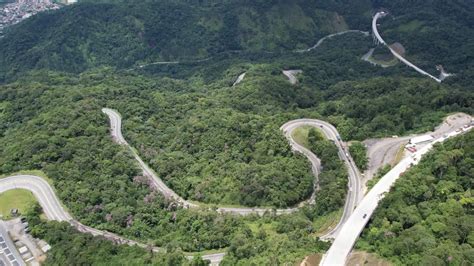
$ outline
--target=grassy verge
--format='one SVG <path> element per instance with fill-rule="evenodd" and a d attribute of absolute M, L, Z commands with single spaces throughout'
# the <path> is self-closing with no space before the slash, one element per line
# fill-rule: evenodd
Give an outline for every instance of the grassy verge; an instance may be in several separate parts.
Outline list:
<path fill-rule="evenodd" d="M 301 126 L 295 129 L 294 129 L 291 135 L 295 142 L 299 144 L 308 149 L 309 149 L 308 134 L 309 133 L 310 129 L 314 128 L 320 135 L 323 139 L 324 137 L 324 136 L 320 129 L 315 127 L 309 126 Z"/>
<path fill-rule="evenodd" d="M 392 165 L 396 165 L 403 159 L 405 151 L 405 146 L 403 145 L 401 145 L 398 150 L 394 160 L 392 163 L 394 164 Z"/>
<path fill-rule="evenodd" d="M 10 190 L 0 194 L 0 214 L 2 217 L 2 219 L 8 219 L 13 218 L 11 215 L 11 209 L 18 209 L 20 214 L 24 213 L 32 206 L 33 206 L 36 201 L 35 197 L 30 191 L 22 189 L 13 189 L 15 190 Z"/>
<path fill-rule="evenodd" d="M 299 144 L 307 148 L 309 147 L 308 138 L 308 134 L 309 130 L 313 127 L 309 126 L 302 126 L 293 130 L 292 134 L 292 138 Z"/>
<path fill-rule="evenodd" d="M 319 217 L 313 221 L 313 226 L 316 230 L 315 235 L 317 236 L 321 236 L 327 233 L 328 232 L 337 225 L 342 215 L 343 211 L 342 207 L 341 209 L 338 210 L 330 213 L 326 215 Z"/>

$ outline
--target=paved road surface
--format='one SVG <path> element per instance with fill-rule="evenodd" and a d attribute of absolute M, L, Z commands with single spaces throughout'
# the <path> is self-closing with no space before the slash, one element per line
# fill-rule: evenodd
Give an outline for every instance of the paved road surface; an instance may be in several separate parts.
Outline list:
<path fill-rule="evenodd" d="M 338 133 L 334 126 L 324 121 L 313 119 L 300 119 L 286 123 L 280 128 L 288 139 L 292 149 L 305 155 L 312 164 L 312 170 L 316 180 L 314 183 L 317 184 L 317 179 L 319 172 L 320 162 L 317 156 L 294 141 L 290 134 L 298 127 L 304 125 L 310 125 L 321 129 L 325 133 L 326 137 L 335 141 L 339 150 L 339 155 L 341 159 L 345 161 L 348 167 L 351 187 L 345 209 L 343 217 L 340 223 L 335 229 L 338 229 L 347 216 L 354 208 L 357 201 L 360 197 L 360 180 L 358 171 L 352 159 L 345 154 L 346 152 L 343 147 L 343 143 L 337 141 Z M 136 152 L 127 142 L 122 135 L 121 126 L 121 116 L 117 111 L 107 108 L 103 108 L 102 111 L 109 116 L 112 136 L 117 143 L 127 146 L 133 154 L 135 158 L 144 172 L 144 174 L 152 180 L 156 188 L 166 197 L 176 200 L 186 207 L 199 207 L 199 205 L 188 201 L 182 198 L 166 185 L 143 161 Z M 222 213 L 233 213 L 242 215 L 255 214 L 262 214 L 266 212 L 272 212 L 273 208 L 257 208 L 235 207 L 221 207 L 216 210 Z M 297 211 L 297 207 L 294 208 L 276 209 L 276 214 L 287 214 Z M 315 198 L 316 190 L 314 190 L 310 199 L 302 203 L 313 203 Z M 337 230 L 333 231 L 327 238 L 333 237 Z"/>
<path fill-rule="evenodd" d="M 99 235 L 105 238 L 120 244 L 137 245 L 142 247 L 146 247 L 146 245 L 119 236 L 112 233 L 95 229 L 84 225 L 74 220 L 71 216 L 61 205 L 54 191 L 48 183 L 40 177 L 31 175 L 17 175 L 0 179 L 0 193 L 13 189 L 26 189 L 32 192 L 42 207 L 48 219 L 60 221 L 67 221 L 81 232 L 90 233 L 94 235 Z M 345 154 L 343 147 L 345 144 L 337 141 L 338 134 L 335 128 L 327 122 L 313 119 L 299 119 L 284 124 L 281 129 L 290 142 L 292 149 L 305 155 L 311 161 L 313 173 L 317 179 L 319 171 L 320 163 L 318 158 L 308 150 L 295 142 L 291 136 L 294 129 L 301 126 L 306 125 L 312 126 L 320 128 L 327 138 L 334 140 L 339 149 L 339 155 L 345 162 L 348 167 L 350 175 L 350 184 L 351 188 L 346 201 L 345 213 L 340 223 L 327 237 L 344 234 L 343 230 L 351 223 L 350 219 L 355 215 L 349 216 L 356 203 L 355 199 L 361 196 L 359 189 L 352 189 L 354 186 L 360 188 L 359 178 L 353 178 L 358 176 L 357 170 L 353 164 L 353 160 Z M 464 114 L 457 114 L 449 117 L 436 131 L 437 135 L 454 129 L 462 123 L 466 123 L 470 121 L 471 117 Z M 123 144 L 127 144 L 121 133 L 121 120 L 119 115 L 112 112 L 110 117 L 112 122 L 111 127 L 112 134 L 116 141 Z M 270 209 L 246 208 L 220 208 L 220 211 L 229 212 L 234 212 L 242 214 L 268 211 Z M 204 259 L 208 259 L 214 264 L 218 264 L 226 253 L 218 253 L 203 256 Z M 296 210 L 296 208 L 285 209 L 277 210 L 277 213 L 287 213 Z M 316 194 L 314 193 L 308 201 L 313 203 Z M 162 250 L 158 247 L 152 249 L 157 252 Z M 350 217 L 344 227 L 344 221 L 348 219 L 344 217 Z M 174 195 L 173 192 L 167 195 Z M 341 230 L 341 234 L 336 233 Z"/>
<path fill-rule="evenodd" d="M 85 233 L 89 233 L 95 236 L 102 236 L 107 239 L 119 244 L 137 245 L 141 247 L 147 247 L 147 245 L 128 239 L 119 236 L 110 232 L 98 230 L 80 223 L 72 218 L 70 214 L 63 208 L 54 191 L 48 183 L 41 177 L 30 175 L 16 175 L 0 179 L 0 193 L 14 189 L 25 189 L 31 191 L 43 209 L 45 214 L 49 220 L 64 221 L 68 222 L 79 231 Z M 215 253 L 217 254 L 204 255 L 202 259 L 208 259 L 214 264 L 222 259 L 225 253 Z M 156 247 L 151 248 L 156 252 L 164 251 L 160 248 Z"/>
<path fill-rule="evenodd" d="M 432 149 L 434 143 L 441 142 L 448 138 L 461 134 L 463 132 L 449 132 L 446 137 L 440 137 L 422 148 L 414 154 L 414 158 L 410 156 L 404 159 L 383 177 L 364 198 L 344 225 L 330 248 L 322 260 L 321 265 L 344 265 L 349 254 L 358 237 L 371 217 L 379 202 L 390 189 L 393 184 L 400 176 L 404 172 L 412 165 L 416 165 L 420 160 L 422 156 Z M 473 127 L 469 127 L 466 131 L 471 129 Z"/>
<path fill-rule="evenodd" d="M 38 200 L 44 211 L 46 215 L 49 220 L 64 221 L 68 221 L 73 218 L 64 210 L 54 192 L 48 183 L 42 178 L 37 176 L 29 175 L 17 175 L 15 176 L 7 177 L 0 180 L 0 193 L 10 190 L 15 189 L 25 189 L 31 191 Z"/>
<path fill-rule="evenodd" d="M 377 39 L 380 43 L 384 45 L 390 50 L 392 54 L 405 64 L 410 67 L 416 70 L 416 71 L 433 79 L 439 83 L 441 83 L 442 80 L 432 75 L 421 69 L 403 57 L 394 50 L 388 45 L 386 43 L 380 35 L 377 28 L 377 20 L 387 15 L 387 13 L 383 12 L 379 12 L 373 17 L 372 24 L 372 29 Z"/>
<path fill-rule="evenodd" d="M 30 175 L 16 175 L 0 179 L 0 193 L 13 189 L 25 189 L 31 191 L 37 199 L 48 219 L 59 221 L 67 221 L 79 231 L 98 236 L 102 236 L 107 239 L 120 244 L 137 245 L 142 247 L 146 247 L 146 245 L 124 238 L 112 233 L 95 229 L 91 227 L 84 225 L 73 219 L 71 215 L 63 208 L 54 191 L 48 183 L 41 177 Z M 323 121 L 311 119 L 301 119 L 286 123 L 280 128 L 288 139 L 293 150 L 302 153 L 308 158 L 312 165 L 312 170 L 316 179 L 315 184 L 317 184 L 317 177 L 319 173 L 320 163 L 319 159 L 311 152 L 294 141 L 292 137 L 293 130 L 303 125 L 308 125 L 320 128 L 326 137 L 335 141 L 339 149 L 339 155 L 346 163 L 350 171 L 350 176 L 354 176 L 354 166 L 351 159 L 346 156 L 343 147 L 343 143 L 337 141 L 338 133 L 336 129 L 331 125 Z M 103 112 L 107 114 L 111 122 L 111 133 L 115 141 L 126 146 L 131 150 L 143 171 L 154 181 L 154 185 L 167 197 L 171 197 L 180 202 L 186 207 L 197 207 L 197 205 L 186 201 L 166 186 L 142 160 L 126 141 L 123 137 L 121 130 L 121 118 L 118 113 L 110 109 L 103 109 Z M 261 214 L 272 209 L 268 208 L 226 208 L 222 207 L 217 211 L 244 214 L 257 213 Z M 219 263 L 226 253 L 203 255 L 203 259 L 208 259 L 214 265 Z M 353 194 L 351 189 L 346 205 L 347 210 L 351 212 L 355 203 L 353 199 L 357 197 L 358 190 Z M 276 209 L 277 214 L 296 212 L 297 208 L 289 208 L 287 209 Z M 313 193 L 307 202 L 311 203 L 315 201 L 316 189 Z M 158 246 L 152 249 L 157 252 L 161 250 Z M 330 233 L 334 234 L 338 228 L 337 227 Z M 359 182 L 358 178 L 350 183 Z"/>
<path fill-rule="evenodd" d="M 361 179 L 360 174 L 355 164 L 348 151 L 347 146 L 344 142 L 338 140 L 339 134 L 336 128 L 332 125 L 324 121 L 315 119 L 299 119 L 288 122 L 282 126 L 282 129 L 289 140 L 293 149 L 305 155 L 312 163 L 312 169 L 316 176 L 319 170 L 320 165 L 320 161 L 312 152 L 295 142 L 291 137 L 291 132 L 295 129 L 302 126 L 311 126 L 320 129 L 327 139 L 333 140 L 337 147 L 340 159 L 343 160 L 348 170 L 349 184 L 348 195 L 347 193 L 343 214 L 338 224 L 328 233 L 321 237 L 321 239 L 330 239 L 336 237 L 342 226 L 347 220 L 353 211 L 358 202 L 362 198 L 361 187 Z M 315 188 L 310 200 L 314 203 L 317 188 Z"/>
<path fill-rule="evenodd" d="M 367 150 L 369 161 L 368 169 L 365 173 L 364 182 L 371 179 L 381 167 L 387 164 L 394 165 L 394 160 L 401 146 L 406 144 L 412 138 L 416 136 L 427 135 L 427 134 L 432 135 L 436 138 L 443 136 L 445 134 L 462 127 L 467 124 L 469 124 L 472 118 L 471 116 L 463 113 L 458 113 L 447 116 L 440 125 L 436 127 L 434 131 L 408 136 L 391 138 L 373 139 L 364 140 L 364 144 L 367 145 Z"/>
<path fill-rule="evenodd" d="M 306 52 L 310 52 L 310 51 L 315 49 L 318 47 L 326 40 L 333 37 L 349 33 L 360 33 L 366 35 L 364 36 L 368 36 L 370 35 L 369 32 L 358 30 L 349 30 L 340 32 L 330 34 L 320 39 L 316 44 L 311 47 L 307 49 L 302 50 L 298 50 L 295 52 L 299 52 L 301 53 Z"/>

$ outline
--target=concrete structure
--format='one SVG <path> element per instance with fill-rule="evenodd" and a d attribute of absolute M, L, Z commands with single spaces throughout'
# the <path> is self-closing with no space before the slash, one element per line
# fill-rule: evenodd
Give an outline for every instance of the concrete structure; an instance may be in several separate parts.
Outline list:
<path fill-rule="evenodd" d="M 406 59 L 398 53 L 388 45 L 386 43 L 380 35 L 377 28 L 377 20 L 380 18 L 384 17 L 389 13 L 387 13 L 383 11 L 381 12 L 375 13 L 377 14 L 373 17 L 372 24 L 372 29 L 374 37 L 374 42 L 382 44 L 388 48 L 394 56 L 408 66 L 420 73 L 431 78 L 439 83 L 441 83 L 442 79 L 434 77 L 434 76 L 421 69 Z"/>
<path fill-rule="evenodd" d="M 430 135 L 421 135 L 423 136 L 419 136 L 411 138 L 409 142 L 411 144 L 417 145 L 418 144 L 430 142 L 434 140 L 434 137 Z"/>
<path fill-rule="evenodd" d="M 345 265 L 346 260 L 354 245 L 357 239 L 377 207 L 379 201 L 384 197 L 385 193 L 390 191 L 391 187 L 400 176 L 404 172 L 410 167 L 418 163 L 423 155 L 430 151 L 435 143 L 442 142 L 447 139 L 472 129 L 470 126 L 463 131 L 455 132 L 451 132 L 444 137 L 441 137 L 423 147 L 412 156 L 405 158 L 384 176 L 382 178 L 364 198 L 348 220 L 344 225 L 330 248 L 323 258 L 320 264 L 324 266 Z"/>
<path fill-rule="evenodd" d="M 21 256 L 17 250 L 16 247 L 11 239 L 5 226 L 4 221 L 0 220 L 0 262 L 2 262 L 7 265 L 18 266 L 24 266 L 26 265 Z"/>

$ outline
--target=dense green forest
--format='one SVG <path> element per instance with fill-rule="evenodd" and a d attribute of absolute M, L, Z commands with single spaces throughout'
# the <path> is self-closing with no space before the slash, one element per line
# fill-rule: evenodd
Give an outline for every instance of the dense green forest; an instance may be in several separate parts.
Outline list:
<path fill-rule="evenodd" d="M 129 69 L 148 62 L 165 61 L 190 61 L 227 55 L 237 58 L 252 53 L 253 59 L 265 58 L 269 53 L 289 52 L 312 46 L 320 38 L 328 34 L 349 29 L 370 30 L 371 13 L 381 6 L 387 8 L 392 15 L 381 22 L 381 31 L 388 42 L 401 42 L 406 48 L 409 59 L 436 75 L 435 65 L 442 64 L 448 72 L 457 73 L 449 82 L 460 82 L 467 86 L 473 74 L 472 69 L 473 15 L 473 6 L 469 0 L 442 1 L 383 1 L 379 0 L 335 1 L 294 0 L 288 1 L 269 0 L 249 1 L 88 1 L 37 15 L 15 26 L 8 28 L 5 37 L 0 39 L 0 82 L 17 78 L 27 71 L 34 69 L 47 69 L 77 73 L 93 68 L 106 65 L 122 69 Z M 403 66 L 397 66 L 395 70 L 416 75 Z"/>
<path fill-rule="evenodd" d="M 141 62 L 201 59 L 227 51 L 271 51 L 292 50 L 311 46 L 321 37 L 327 34 L 347 29 L 349 27 L 344 18 L 336 12 L 322 9 L 316 1 L 245 1 L 244 6 L 241 1 L 230 1 L 225 4 L 208 5 L 192 4 L 182 1 L 130 1 L 122 4 L 106 3 L 83 3 L 65 7 L 57 11 L 40 14 L 11 28 L 0 41 L 0 79 L 7 77 L 15 77 L 28 70 L 35 69 L 48 69 L 78 73 L 90 68 L 107 64 L 119 68 L 129 68 Z"/>
<path fill-rule="evenodd" d="M 472 78 L 474 78 L 474 51 L 472 46 L 474 33 L 474 6 L 471 0 L 435 1 L 412 1 L 402 0 L 398 1 L 374 0 L 374 6 L 387 8 L 391 15 L 381 21 L 379 30 L 388 43 L 399 42 L 405 47 L 407 58 L 427 71 L 435 75 L 439 74 L 435 67 L 439 64 L 443 65 L 446 71 L 457 75 L 446 80 L 449 84 L 457 82 L 472 88 Z"/>
<path fill-rule="evenodd" d="M 343 162 L 339 159 L 337 146 L 334 143 L 326 139 L 317 131 L 313 128 L 311 128 L 308 134 L 308 142 L 310 150 L 317 154 L 321 160 L 323 170 L 319 177 L 319 185 L 321 186 L 321 190 L 318 194 L 318 203 L 312 215 L 316 216 L 320 216 L 332 211 L 335 211 L 344 205 L 348 179 L 347 170 Z"/>
<path fill-rule="evenodd" d="M 102 239 L 80 234 L 66 224 L 47 223 L 37 218 L 37 210 L 30 215 L 33 233 L 53 245 L 47 264 L 68 265 L 73 261 L 95 264 L 185 264 L 200 265 L 201 261 L 188 262 L 182 253 L 224 249 L 227 253 L 222 265 L 252 265 L 295 263 L 308 254 L 323 251 L 329 246 L 316 238 L 321 234 L 320 219 L 338 212 L 344 203 L 347 187 L 347 170 L 338 158 L 336 146 L 313 129 L 309 135 L 310 149 L 322 159 L 322 165 L 315 205 L 306 206 L 295 214 L 276 216 L 271 210 L 264 217 L 223 215 L 207 209 L 181 209 L 149 187 L 128 150 L 113 142 L 103 107 L 115 108 L 123 116 L 123 135 L 144 160 L 173 190 L 186 199 L 207 203 L 211 208 L 218 205 L 293 207 L 310 196 L 314 185 L 309 163 L 303 155 L 294 154 L 279 127 L 287 121 L 303 117 L 323 119 L 335 125 L 345 141 L 360 141 L 367 138 L 409 134 L 431 130 L 450 112 L 474 113 L 472 7 L 468 0 L 438 1 L 333 0 L 319 1 L 238 0 L 120 1 L 88 1 L 37 15 L 9 28 L 0 43 L 0 176 L 24 170 L 41 170 L 51 179 L 58 196 L 75 218 L 85 224 L 168 249 L 167 253 L 154 255 L 143 249 L 112 245 Z M 472 184 L 472 134 L 440 146 L 441 155 L 432 154 L 416 168 L 404 174 L 411 182 L 396 185 L 394 196 L 385 198 L 360 246 L 401 264 L 414 264 L 452 260 L 458 264 L 472 261 L 472 205 L 470 191 Z M 392 15 L 381 21 L 380 30 L 388 42 L 401 42 L 407 50 L 407 58 L 435 74 L 434 65 L 441 64 L 456 75 L 439 84 L 422 76 L 401 64 L 386 68 L 375 67 L 360 59 L 373 45 L 372 38 L 359 33 L 349 33 L 328 39 L 316 49 L 306 53 L 295 52 L 313 45 L 324 35 L 349 29 L 370 30 L 371 14 L 379 7 L 387 7 Z M 366 167 L 365 146 L 355 142 L 349 150 L 360 169 Z M 297 85 L 291 85 L 282 73 L 282 69 L 302 69 Z M 243 71 L 247 75 L 239 85 L 231 86 Z M 426 237 L 426 242 L 411 238 L 415 231 Z M 156 64 L 152 62 L 177 60 L 182 63 Z M 442 248 L 453 253 L 441 253 Z M 427 210 L 436 212 L 430 217 Z"/>
<path fill-rule="evenodd" d="M 349 151 L 353 159 L 357 166 L 360 171 L 365 171 L 367 168 L 368 164 L 367 149 L 363 143 L 358 141 L 356 141 L 351 143 L 349 147 Z"/>
<path fill-rule="evenodd" d="M 392 189 L 381 202 L 368 226 L 364 231 L 361 240 L 357 243 L 358 247 L 378 254 L 389 259 L 399 265 L 470 265 L 474 263 L 474 217 L 473 208 L 474 198 L 472 194 L 474 155 L 474 132 L 467 134 L 437 145 L 433 151 L 426 155 L 416 167 L 408 171 L 397 181 Z"/>
<path fill-rule="evenodd" d="M 188 260 L 182 252 L 172 248 L 168 249 L 166 253 L 154 253 L 146 249 L 136 246 L 132 247 L 127 245 L 118 245 L 108 240 L 79 232 L 74 229 L 67 223 L 47 222 L 40 220 L 41 206 L 34 206 L 27 214 L 27 216 L 32 235 L 48 242 L 52 248 L 48 253 L 47 258 L 43 265 L 171 265 L 182 265 L 199 266 L 208 265 L 197 255 L 192 261 Z"/>

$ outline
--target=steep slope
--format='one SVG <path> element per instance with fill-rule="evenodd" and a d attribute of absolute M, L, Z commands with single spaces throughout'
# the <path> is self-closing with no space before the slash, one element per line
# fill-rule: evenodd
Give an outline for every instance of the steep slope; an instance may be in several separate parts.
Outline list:
<path fill-rule="evenodd" d="M 290 50 L 307 47 L 326 34 L 350 28 L 342 16 L 334 11 L 326 11 L 310 0 L 294 1 L 230 1 L 224 4 L 194 4 L 183 1 L 163 1 L 151 3 L 133 2 L 120 4 L 108 3 L 83 3 L 66 7 L 58 11 L 44 13 L 33 17 L 9 29 L 5 37 L 0 40 L 0 81 L 6 77 L 14 77 L 25 71 L 42 68 L 77 73 L 96 66 L 107 65 L 122 68 L 133 66 L 138 62 L 202 59 L 226 51 L 267 51 Z"/>

